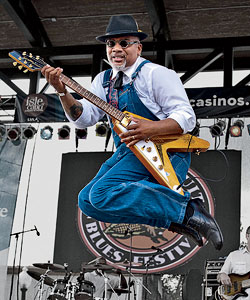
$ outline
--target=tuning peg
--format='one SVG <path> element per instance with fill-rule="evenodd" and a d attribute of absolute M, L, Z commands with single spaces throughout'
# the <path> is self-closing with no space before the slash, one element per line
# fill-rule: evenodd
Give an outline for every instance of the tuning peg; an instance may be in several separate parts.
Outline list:
<path fill-rule="evenodd" d="M 23 66 L 21 65 L 17 67 L 19 68 L 17 69 L 22 70 Z"/>
<path fill-rule="evenodd" d="M 40 58 L 40 56 L 36 56 L 36 59 L 39 60 Z"/>
<path fill-rule="evenodd" d="M 17 65 L 17 62 L 13 62 L 13 64 L 16 68 Z"/>
<path fill-rule="evenodd" d="M 29 56 L 31 59 L 33 57 L 32 53 L 30 53 Z"/>
<path fill-rule="evenodd" d="M 24 60 L 24 64 L 27 64 L 27 62 L 28 61 Z"/>
<path fill-rule="evenodd" d="M 22 72 L 25 73 L 29 72 L 28 71 L 28 69 L 26 69 Z"/>
<path fill-rule="evenodd" d="M 31 68 L 34 66 L 31 64 L 28 66 Z"/>
<path fill-rule="evenodd" d="M 24 56 L 28 53 L 25 51 L 21 54 Z"/>

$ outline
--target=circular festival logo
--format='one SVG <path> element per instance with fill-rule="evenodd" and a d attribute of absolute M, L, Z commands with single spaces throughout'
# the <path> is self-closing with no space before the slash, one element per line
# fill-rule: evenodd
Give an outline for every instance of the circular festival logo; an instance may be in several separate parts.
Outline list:
<path fill-rule="evenodd" d="M 84 243 L 93 254 L 97 257 L 101 256 L 105 258 L 108 264 L 113 265 L 114 264 L 122 269 L 126 269 L 130 266 L 129 262 L 131 261 L 131 267 L 134 273 L 149 273 L 162 272 L 179 266 L 191 259 L 200 249 L 193 240 L 186 236 L 171 232 L 164 228 L 159 228 L 141 224 L 114 224 L 101 222 L 86 216 L 78 208 L 78 225 L 81 236 Z M 185 190 L 189 191 L 192 198 L 199 198 L 203 201 L 205 206 L 212 216 L 214 215 L 214 204 L 212 195 L 207 185 L 194 170 L 189 169 L 185 183 L 183 186 Z M 126 265 L 124 262 L 128 262 Z"/>
<path fill-rule="evenodd" d="M 25 98 L 22 104 L 22 109 L 25 115 L 32 117 L 36 117 L 42 113 L 44 112 L 48 105 L 48 101 L 46 96 L 41 94 L 32 94 Z"/>

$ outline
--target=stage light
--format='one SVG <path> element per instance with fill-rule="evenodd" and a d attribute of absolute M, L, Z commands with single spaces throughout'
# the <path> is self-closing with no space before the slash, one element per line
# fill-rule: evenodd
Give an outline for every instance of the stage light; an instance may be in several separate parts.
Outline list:
<path fill-rule="evenodd" d="M 231 126 L 229 130 L 231 137 L 237 137 L 242 136 L 242 130 L 244 127 L 244 122 L 242 120 L 238 120 L 234 122 L 232 126 Z"/>
<path fill-rule="evenodd" d="M 6 130 L 5 126 L 1 124 L 0 127 L 0 141 L 2 141 L 2 139 L 6 133 Z"/>
<path fill-rule="evenodd" d="M 69 139 L 70 137 L 70 127 L 66 125 L 58 129 L 58 138 L 61 139 Z"/>
<path fill-rule="evenodd" d="M 37 131 L 33 126 L 29 126 L 23 129 L 23 138 L 26 139 L 32 139 L 36 133 Z"/>
<path fill-rule="evenodd" d="M 40 137 L 45 140 L 50 140 L 52 138 L 53 134 L 53 128 L 49 126 L 46 126 L 40 130 Z"/>
<path fill-rule="evenodd" d="M 86 139 L 87 137 L 87 128 L 83 128 L 83 129 L 76 128 L 75 131 L 76 138 L 81 139 Z"/>
<path fill-rule="evenodd" d="M 12 141 L 18 141 L 16 140 L 20 139 L 21 133 L 21 129 L 19 127 L 15 126 L 11 127 L 7 130 L 7 138 Z"/>
<path fill-rule="evenodd" d="M 96 130 L 96 136 L 105 137 L 109 128 L 109 125 L 105 122 L 100 123 L 102 124 L 97 124 L 96 127 L 95 132 Z"/>
<path fill-rule="evenodd" d="M 218 122 L 213 125 L 209 127 L 211 135 L 213 136 L 211 137 L 217 137 L 223 135 L 223 131 L 225 130 L 226 126 L 226 122 L 222 120 L 219 120 Z"/>

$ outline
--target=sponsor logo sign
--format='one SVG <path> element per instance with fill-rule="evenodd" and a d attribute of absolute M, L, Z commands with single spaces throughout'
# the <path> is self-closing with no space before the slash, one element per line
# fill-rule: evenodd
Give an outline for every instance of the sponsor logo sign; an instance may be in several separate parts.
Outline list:
<path fill-rule="evenodd" d="M 36 117 L 42 113 L 44 112 L 48 105 L 48 102 L 47 97 L 41 94 L 32 94 L 27 97 L 24 100 L 22 104 L 22 109 L 25 115 L 32 117 Z"/>
<path fill-rule="evenodd" d="M 97 257 L 101 256 L 105 258 L 108 264 L 113 264 L 118 265 L 121 269 L 125 269 L 129 267 L 130 257 L 131 259 L 131 265 L 133 272 L 144 273 L 149 273 L 162 272 L 179 266 L 191 259 L 200 249 L 191 239 L 186 236 L 171 232 L 164 228 L 158 228 L 147 225 L 139 224 L 113 224 L 101 222 L 86 216 L 78 209 L 78 227 L 83 242 L 93 254 Z M 214 204 L 212 195 L 209 188 L 196 172 L 190 169 L 188 173 L 187 178 L 183 187 L 190 192 L 192 198 L 201 198 L 210 214 L 214 216 Z"/>

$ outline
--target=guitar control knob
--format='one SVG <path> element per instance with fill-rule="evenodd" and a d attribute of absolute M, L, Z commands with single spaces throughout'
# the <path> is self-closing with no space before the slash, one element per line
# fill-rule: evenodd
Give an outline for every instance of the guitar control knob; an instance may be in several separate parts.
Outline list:
<path fill-rule="evenodd" d="M 155 162 L 158 160 L 157 156 L 155 156 L 151 159 Z"/>
<path fill-rule="evenodd" d="M 150 147 L 148 147 L 146 148 L 147 152 L 151 152 L 152 148 Z"/>
<path fill-rule="evenodd" d="M 163 168 L 163 165 L 159 165 L 158 168 L 160 170 L 164 169 Z"/>

